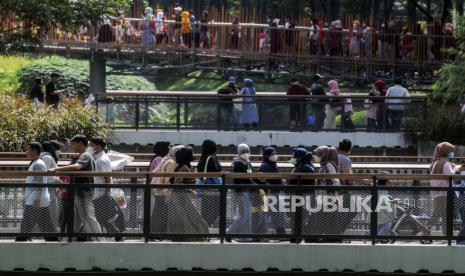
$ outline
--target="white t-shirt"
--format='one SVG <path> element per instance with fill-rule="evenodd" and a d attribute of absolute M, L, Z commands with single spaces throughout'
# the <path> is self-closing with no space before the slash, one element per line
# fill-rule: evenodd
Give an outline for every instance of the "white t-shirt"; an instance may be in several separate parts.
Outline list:
<path fill-rule="evenodd" d="M 112 171 L 111 164 L 110 160 L 107 154 L 103 151 L 98 154 L 95 155 L 95 161 L 96 166 L 95 171 L 100 172 L 110 172 Z M 95 199 L 99 198 L 105 194 L 105 188 L 96 188 L 94 194 L 94 199 Z M 105 184 L 105 177 L 98 176 L 100 177 L 94 177 L 94 183 L 97 184 Z"/>
<path fill-rule="evenodd" d="M 39 207 L 48 207 L 50 204 L 50 195 L 47 187 L 42 188 L 38 187 L 29 187 L 25 188 L 25 192 L 24 196 L 25 204 L 28 205 L 33 206 L 36 200 L 39 200 Z M 46 172 L 46 168 L 45 164 L 41 159 L 37 159 L 32 162 L 27 172 Z M 32 184 L 46 184 L 47 178 L 46 176 L 28 176 L 25 183 Z"/>

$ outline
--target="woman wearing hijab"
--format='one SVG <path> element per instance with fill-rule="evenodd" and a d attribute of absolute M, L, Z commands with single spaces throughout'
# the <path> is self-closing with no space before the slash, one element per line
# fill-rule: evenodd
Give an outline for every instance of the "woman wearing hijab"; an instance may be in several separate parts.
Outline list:
<path fill-rule="evenodd" d="M 62 147 L 61 143 L 55 140 L 47 141 L 42 144 L 42 152 L 40 158 L 45 164 L 47 170 L 56 168 L 59 159 L 60 151 Z M 52 218 L 52 221 L 59 221 L 60 226 L 63 232 L 64 232 L 66 225 L 66 214 L 65 210 L 67 205 L 66 204 L 66 199 L 62 198 L 58 200 L 59 191 L 63 189 L 57 189 L 55 193 L 50 193 L 50 214 Z M 47 183 L 54 184 L 61 183 L 59 178 L 55 176 L 47 176 Z M 49 241 L 58 240 L 58 238 L 50 238 L 45 239 Z"/>
<path fill-rule="evenodd" d="M 238 217 L 232 224 L 229 228 L 227 232 L 233 234 L 252 233 L 252 210 L 251 201 L 252 199 L 249 194 L 249 190 L 243 189 L 235 189 L 235 202 L 237 202 L 238 212 Z M 233 162 L 233 173 L 253 173 L 252 166 L 250 162 L 250 147 L 246 144 L 239 144 L 237 150 L 238 155 Z M 256 184 L 251 178 L 241 179 L 236 178 L 233 180 L 233 184 L 238 185 L 247 184 L 245 185 Z M 252 241 L 252 239 L 242 239 L 242 241 Z"/>
<path fill-rule="evenodd" d="M 262 162 L 259 168 L 259 172 L 266 173 L 277 173 L 279 172 L 277 164 L 278 158 L 278 154 L 276 150 L 272 147 L 267 147 L 263 152 L 263 157 Z M 286 217 L 285 213 L 281 212 L 269 212 L 269 217 L 274 228 L 275 228 L 276 234 L 285 234 L 285 230 L 284 226 L 286 221 Z M 282 185 L 282 179 L 266 179 L 264 183 L 271 185 Z M 278 198 L 281 193 L 279 190 L 272 190 L 268 192 L 273 198 Z"/>
<path fill-rule="evenodd" d="M 169 153 L 170 147 L 170 142 L 166 141 L 158 141 L 154 146 L 154 154 L 155 154 L 150 161 L 149 172 L 154 172 L 155 170 L 158 166 L 163 158 Z M 150 177 L 149 181 L 151 182 L 152 181 L 152 177 Z"/>
<path fill-rule="evenodd" d="M 319 146 L 314 152 L 315 160 L 320 163 L 320 167 L 318 173 L 323 174 L 335 174 L 339 173 L 339 160 L 337 148 L 325 146 Z M 336 186 L 340 186 L 340 182 L 339 179 L 318 179 L 318 185 Z"/>
<path fill-rule="evenodd" d="M 312 221 L 319 224 L 318 234 L 327 234 L 342 235 L 346 230 L 357 214 L 357 212 L 348 212 L 324 213 L 324 212 L 312 217 Z M 336 174 L 340 173 L 339 158 L 337 148 L 325 146 L 319 146 L 314 152 L 315 160 L 321 164 L 318 173 L 323 174 Z M 345 208 L 349 208 L 350 204 L 350 194 L 346 191 L 335 192 L 328 189 L 322 193 L 325 194 L 338 196 L 338 201 L 340 200 L 343 202 L 338 202 L 338 206 L 342 206 Z M 341 184 L 340 179 L 336 178 L 330 179 L 317 179 L 317 185 L 336 186 L 340 186 Z M 342 239 L 324 239 L 328 242 L 342 242 Z M 324 224 L 320 223 L 325 220 Z"/>
<path fill-rule="evenodd" d="M 291 164 L 295 166 L 291 173 L 294 174 L 310 174 L 315 173 L 314 167 L 311 161 L 312 157 L 312 153 L 308 151 L 304 148 L 293 148 L 293 155 L 290 161 Z M 302 208 L 302 217 L 303 225 L 302 229 L 306 234 L 311 229 L 319 225 L 319 222 L 310 222 L 310 215 L 308 211 L 304 208 Z M 299 183 L 298 179 L 293 179 L 289 180 L 289 185 L 315 185 L 315 180 L 302 178 Z M 309 195 L 311 197 L 311 201 L 314 202 L 316 201 L 315 194 L 314 192 L 310 192 Z M 295 239 L 291 239 L 292 244 L 298 241 Z M 315 240 L 306 239 L 306 242 L 310 242 Z M 295 220 L 295 216 L 291 214 L 291 218 Z M 295 222 L 294 225 L 295 228 Z"/>
<path fill-rule="evenodd" d="M 307 151 L 305 148 L 295 148 L 293 151 L 293 156 L 290 162 L 294 167 L 294 168 L 291 173 L 295 174 L 300 173 L 315 173 L 315 170 L 313 165 L 311 161 L 312 157 L 312 153 Z M 300 184 L 303 185 L 314 185 L 315 183 L 313 179 L 301 179 Z M 293 185 L 297 185 L 298 183 L 297 179 L 290 179 L 289 184 Z"/>
<path fill-rule="evenodd" d="M 245 130 L 249 130 L 251 124 L 255 130 L 258 126 L 259 121 L 257 107 L 255 101 L 253 97 L 256 93 L 256 91 L 253 85 L 253 81 L 250 79 L 244 79 L 244 88 L 240 91 L 240 95 L 244 96 L 242 99 L 242 111 L 241 111 L 239 123 L 244 126 Z"/>
<path fill-rule="evenodd" d="M 195 197 L 195 193 L 190 189 L 173 189 L 167 197 L 168 215 L 167 231 L 171 234 L 209 234 L 209 226 L 198 211 L 192 202 Z M 176 165 L 175 172 L 182 173 L 191 173 L 192 171 L 191 163 L 194 159 L 192 148 L 188 147 L 183 147 L 176 152 L 175 155 Z M 186 184 L 191 185 L 195 183 L 195 178 L 177 177 L 170 181 L 174 184 Z M 183 241 L 195 241 L 200 239 L 193 238 Z"/>
<path fill-rule="evenodd" d="M 446 142 L 444 142 L 437 145 L 434 151 L 433 158 L 433 162 L 430 167 L 431 175 L 454 175 L 458 171 L 462 169 L 450 161 L 455 155 L 455 146 Z M 446 232 L 447 219 L 446 215 L 447 205 L 447 191 L 431 191 L 432 203 L 433 209 L 432 214 L 428 223 L 429 229 L 433 226 L 438 223 L 439 219 L 442 218 L 442 232 L 445 236 Z M 441 180 L 433 179 L 431 182 L 431 187 L 449 187 L 449 180 Z"/>
<path fill-rule="evenodd" d="M 151 232 L 155 234 L 163 234 L 167 233 L 167 222 L 168 208 L 167 201 L 168 189 L 152 189 L 152 193 L 155 199 L 155 200 L 151 216 Z M 179 145 L 170 148 L 168 155 L 161 159 L 159 165 L 155 168 L 154 173 L 173 173 L 176 168 L 175 153 L 185 146 Z M 163 184 L 170 184 L 170 177 L 153 177 L 151 184 Z"/>
<path fill-rule="evenodd" d="M 215 142 L 208 139 L 203 141 L 202 148 L 202 152 L 197 168 L 197 173 L 217 173 L 222 171 L 222 168 L 216 156 L 217 146 Z M 203 217 L 209 225 L 216 221 L 219 215 L 219 207 L 218 190 L 204 190 L 198 189 L 201 194 L 201 213 Z M 222 177 L 217 177 L 215 178 L 204 178 L 198 179 L 198 185 L 207 184 L 211 184 L 222 185 Z"/>
<path fill-rule="evenodd" d="M 324 128 L 332 130 L 336 129 L 336 118 L 337 114 L 341 109 L 340 101 L 336 99 L 329 99 L 330 104 L 326 105 L 326 117 L 324 123 Z M 326 95 L 331 97 L 335 97 L 340 96 L 340 93 L 338 81 L 332 80 L 328 82 L 328 85 L 330 89 L 328 93 Z"/>

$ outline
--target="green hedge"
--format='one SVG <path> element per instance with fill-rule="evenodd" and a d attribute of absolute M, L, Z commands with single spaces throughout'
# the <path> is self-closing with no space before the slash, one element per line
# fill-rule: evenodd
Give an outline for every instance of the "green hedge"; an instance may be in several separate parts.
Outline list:
<path fill-rule="evenodd" d="M 69 96 L 77 96 L 81 98 L 85 98 L 89 92 L 90 77 L 89 70 L 89 61 L 65 58 L 56 56 L 52 56 L 35 60 L 23 67 L 19 72 L 19 80 L 21 84 L 19 91 L 26 94 L 31 88 L 34 79 L 40 77 L 48 81 L 52 72 L 56 72 L 61 74 L 61 78 L 59 84 L 60 88 L 67 88 L 71 91 Z M 140 76 L 131 76 L 109 75 L 107 78 L 107 89 L 112 90 L 117 90 L 121 89 L 128 90 L 156 90 L 155 85 L 144 78 Z"/>
<path fill-rule="evenodd" d="M 3 109 L 0 113 L 0 151 L 23 151 L 26 145 L 31 141 L 43 141 L 53 139 L 63 141 L 77 134 L 83 134 L 89 137 L 93 137 L 97 136 L 110 138 L 111 134 L 109 129 L 101 117 L 96 112 L 94 108 L 85 108 L 79 100 L 66 98 L 61 101 L 59 109 L 55 110 L 44 105 L 38 108 L 34 107 L 28 98 L 21 96 L 4 96 L 0 98 L 0 105 Z"/>

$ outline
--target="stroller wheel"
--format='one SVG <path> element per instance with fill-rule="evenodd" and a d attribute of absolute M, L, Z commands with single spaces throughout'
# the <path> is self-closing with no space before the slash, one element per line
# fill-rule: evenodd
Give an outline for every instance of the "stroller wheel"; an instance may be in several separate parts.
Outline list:
<path fill-rule="evenodd" d="M 434 242 L 431 240 L 420 240 L 420 243 L 423 244 L 431 244 Z"/>

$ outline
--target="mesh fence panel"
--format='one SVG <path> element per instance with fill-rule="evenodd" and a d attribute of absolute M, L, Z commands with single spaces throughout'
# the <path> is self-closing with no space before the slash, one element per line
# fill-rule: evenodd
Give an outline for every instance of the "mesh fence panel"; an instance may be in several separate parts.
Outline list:
<path fill-rule="evenodd" d="M 201 234 L 218 233 L 219 217 L 219 189 L 197 189 L 197 190 L 178 188 L 166 189 L 152 188 L 151 213 L 151 234 Z M 196 238 L 169 238 L 172 240 L 196 240 Z"/>
<path fill-rule="evenodd" d="M 302 233 L 305 235 L 368 235 L 370 218 L 367 209 L 371 208 L 370 193 L 363 191 L 340 191 L 336 192 L 332 191 L 317 190 L 314 192 L 309 192 L 304 194 L 306 201 L 306 205 L 303 212 L 302 227 Z"/>

